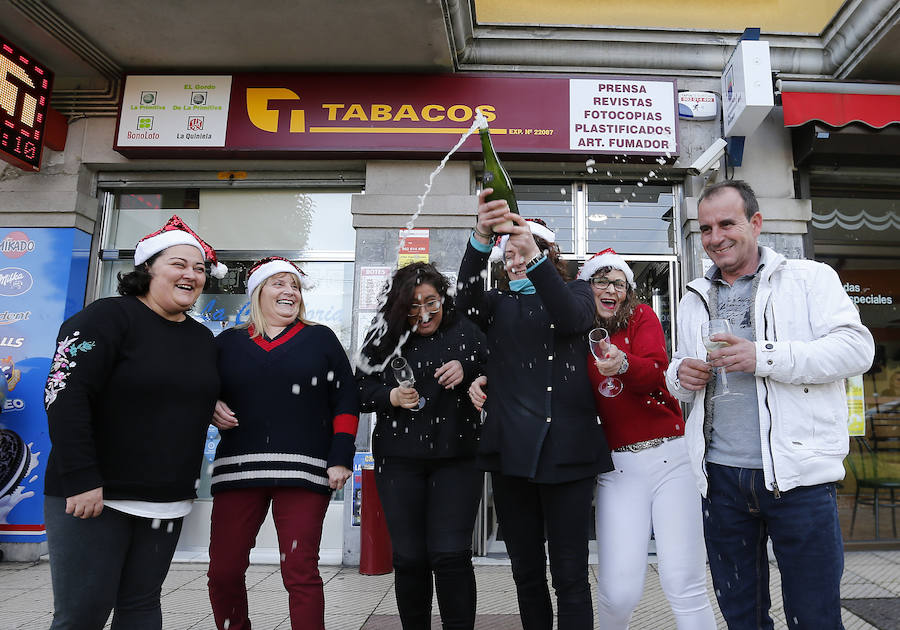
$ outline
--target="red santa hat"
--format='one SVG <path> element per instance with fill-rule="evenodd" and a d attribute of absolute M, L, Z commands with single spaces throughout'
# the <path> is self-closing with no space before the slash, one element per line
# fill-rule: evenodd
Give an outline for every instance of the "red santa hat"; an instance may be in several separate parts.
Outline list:
<path fill-rule="evenodd" d="M 541 238 L 550 243 L 555 242 L 555 235 L 553 231 L 548 228 L 543 220 L 535 218 L 536 219 L 526 219 L 528 225 L 533 235 Z M 504 260 L 505 249 L 509 238 L 509 234 L 502 234 L 497 236 L 489 258 L 489 262 L 498 262 Z"/>
<path fill-rule="evenodd" d="M 247 293 L 250 297 L 254 290 L 264 282 L 267 278 L 280 273 L 290 273 L 297 277 L 301 289 L 306 290 L 313 288 L 314 284 L 310 278 L 292 262 L 285 258 L 277 256 L 271 256 L 262 259 L 253 265 L 249 270 L 246 284 Z"/>
<path fill-rule="evenodd" d="M 161 229 L 146 236 L 139 241 L 135 249 L 134 258 L 135 266 L 142 264 L 156 254 L 170 247 L 177 245 L 190 245 L 199 249 L 205 261 L 210 262 L 210 274 L 216 278 L 223 279 L 227 271 L 227 267 L 218 261 L 215 250 L 203 240 L 182 220 L 177 215 L 173 215 Z"/>
<path fill-rule="evenodd" d="M 607 267 L 620 270 L 624 273 L 626 279 L 633 289 L 636 288 L 634 280 L 634 274 L 622 256 L 618 254 L 611 248 L 606 249 L 597 253 L 584 263 L 578 273 L 577 278 L 588 281 L 598 270 Z"/>

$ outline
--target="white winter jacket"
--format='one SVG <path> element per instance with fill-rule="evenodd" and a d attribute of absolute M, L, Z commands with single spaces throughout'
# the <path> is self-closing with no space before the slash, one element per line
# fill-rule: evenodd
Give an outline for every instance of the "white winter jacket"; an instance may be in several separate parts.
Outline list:
<path fill-rule="evenodd" d="M 848 451 L 848 415 L 844 379 L 865 372 L 871 366 L 874 355 L 874 341 L 870 331 L 861 323 L 858 311 L 844 290 L 836 273 L 828 265 L 808 260 L 790 260 L 766 247 L 760 247 L 762 267 L 754 308 L 756 347 L 756 381 L 763 469 L 766 487 L 777 494 L 795 487 L 837 481 L 844 477 L 843 460 Z M 690 282 L 677 311 L 678 348 L 666 373 L 667 388 L 681 401 L 693 403 L 686 425 L 686 437 L 692 465 L 701 494 L 706 497 L 708 483 L 705 470 L 704 405 L 705 391 L 692 392 L 681 387 L 676 373 L 684 358 L 706 358 L 700 334 L 701 322 L 709 319 L 708 296 L 712 283 L 704 277 Z"/>

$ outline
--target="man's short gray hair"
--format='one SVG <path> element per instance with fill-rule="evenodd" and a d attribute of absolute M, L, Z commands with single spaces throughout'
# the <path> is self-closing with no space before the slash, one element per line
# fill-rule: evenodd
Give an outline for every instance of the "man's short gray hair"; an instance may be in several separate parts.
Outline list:
<path fill-rule="evenodd" d="M 704 189 L 701 194 L 698 201 L 698 206 L 706 199 L 717 195 L 727 188 L 735 189 L 740 195 L 743 201 L 746 218 L 750 220 L 754 214 L 759 213 L 759 205 L 754 191 L 746 181 L 740 180 L 727 180 L 712 185 Z"/>

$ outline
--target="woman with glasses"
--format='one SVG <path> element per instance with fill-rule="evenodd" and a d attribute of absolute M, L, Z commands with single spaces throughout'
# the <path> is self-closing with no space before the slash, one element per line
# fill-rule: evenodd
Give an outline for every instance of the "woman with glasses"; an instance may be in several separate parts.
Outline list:
<path fill-rule="evenodd" d="M 581 280 L 568 283 L 553 232 L 541 223 L 510 213 L 505 201 L 485 201 L 489 188 L 480 194 L 477 222 L 460 266 L 459 308 L 485 329 L 489 354 L 486 370 L 490 392 L 485 402 L 486 418 L 479 446 L 479 465 L 491 472 L 495 507 L 512 566 L 522 625 L 525 630 L 551 630 L 554 618 L 546 574 L 545 540 L 549 545 L 550 569 L 556 594 L 559 630 L 593 629 L 591 593 L 588 577 L 588 542 L 591 524 L 591 506 L 596 474 L 611 469 L 610 457 L 591 396 L 586 367 L 588 348 L 585 337 L 593 324 L 595 312 L 590 286 Z M 491 253 L 496 260 L 504 261 L 506 281 L 499 289 L 485 290 L 483 275 Z M 491 233 L 495 226 L 502 233 L 492 253 Z M 500 226 L 506 221 L 513 221 L 512 227 Z"/>
<path fill-rule="evenodd" d="M 680 630 L 715 629 L 714 616 L 706 590 L 705 559 L 700 498 L 689 464 L 680 405 L 668 392 L 663 375 L 668 365 L 663 329 L 653 309 L 637 300 L 633 272 L 623 258 L 609 248 L 588 259 L 577 275 L 591 284 L 596 310 L 595 326 L 607 329 L 611 341 L 605 358 L 587 363 L 597 408 L 612 455 L 614 470 L 599 475 L 596 496 L 596 537 L 598 548 L 598 612 L 600 628 L 627 629 L 632 613 L 642 597 L 650 535 L 655 535 L 660 580 Z M 606 377 L 615 377 L 624 383 L 621 392 L 612 398 L 600 394 L 600 381 Z"/>
<path fill-rule="evenodd" d="M 397 270 L 362 349 L 357 372 L 363 411 L 376 412 L 377 421 L 373 437 L 376 487 L 384 510 L 393 548 L 396 599 L 404 630 L 431 629 L 432 583 L 436 590 L 444 630 L 473 629 L 475 618 L 476 589 L 471 557 L 472 534 L 484 476 L 474 465 L 480 418 L 466 398 L 466 389 L 459 385 L 481 374 L 483 335 L 469 320 L 457 314 L 446 278 L 432 265 L 416 262 Z M 403 357 L 413 372 L 413 383 L 401 377 L 406 385 L 400 385 L 390 363 L 397 357 Z"/>

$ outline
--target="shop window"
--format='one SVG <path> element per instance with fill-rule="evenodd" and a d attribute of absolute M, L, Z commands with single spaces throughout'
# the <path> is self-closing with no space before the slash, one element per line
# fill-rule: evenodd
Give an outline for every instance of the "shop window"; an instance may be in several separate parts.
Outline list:
<path fill-rule="evenodd" d="M 898 541 L 898 535 L 894 525 L 900 498 L 889 488 L 872 486 L 887 481 L 900 482 L 900 308 L 900 203 L 894 199 L 855 197 L 813 197 L 811 229 L 816 259 L 829 264 L 837 271 L 849 296 L 858 307 L 862 321 L 874 335 L 876 350 L 874 365 L 860 378 L 849 380 L 851 402 L 855 389 L 862 388 L 863 409 L 857 409 L 858 422 L 851 422 L 850 454 L 845 463 L 847 474 L 840 487 L 838 505 L 844 539 L 849 543 L 857 541 Z M 877 513 L 873 502 L 877 490 L 880 505 Z"/>
<path fill-rule="evenodd" d="M 549 228 L 554 231 L 560 251 L 564 254 L 570 254 L 575 252 L 575 207 L 573 203 L 572 186 L 568 185 L 538 184 L 526 184 L 516 184 L 516 196 L 520 213 L 527 218 L 540 218 L 544 220 Z"/>
<path fill-rule="evenodd" d="M 257 251 L 300 251 L 306 257 L 315 252 L 343 253 L 351 258 L 355 247 L 355 236 L 349 209 L 351 192 L 308 192 L 293 190 L 203 190 L 188 189 L 160 192 L 116 193 L 114 209 L 110 216 L 103 247 L 110 249 L 131 249 L 141 237 L 158 228 L 173 214 L 177 214 L 218 250 Z"/>
<path fill-rule="evenodd" d="M 612 246 L 617 252 L 635 254 L 674 254 L 676 240 L 673 220 L 674 200 L 671 187 L 655 186 L 624 183 L 616 186 L 604 185 L 590 185 L 587 190 L 587 252 L 593 253 Z"/>

